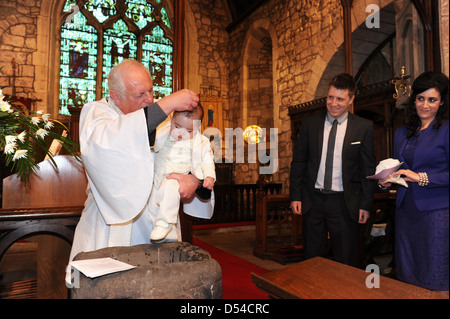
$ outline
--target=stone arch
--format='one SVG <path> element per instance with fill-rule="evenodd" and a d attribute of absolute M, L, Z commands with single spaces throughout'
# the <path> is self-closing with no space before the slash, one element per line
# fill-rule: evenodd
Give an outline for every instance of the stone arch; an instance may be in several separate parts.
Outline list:
<path fill-rule="evenodd" d="M 395 31 L 395 12 L 393 3 L 397 0 L 384 0 L 376 1 L 370 4 L 376 4 L 380 9 L 380 17 L 382 28 L 376 28 L 370 29 L 365 26 L 365 22 L 368 15 L 366 11 L 366 1 L 359 0 L 354 2 L 352 10 L 352 29 L 353 65 L 353 73 L 356 74 L 361 66 L 369 55 L 374 50 L 388 37 Z M 327 47 L 327 50 L 323 50 L 323 54 L 319 55 L 311 69 L 313 73 L 307 87 L 304 101 L 310 100 L 326 96 L 329 82 L 334 75 L 345 71 L 344 41 L 343 28 L 343 21 L 336 28 L 332 35 L 331 47 Z"/>
<path fill-rule="evenodd" d="M 396 2 L 397 7 L 396 26 L 397 38 L 396 36 L 398 58 L 396 62 L 395 69 L 400 71 L 402 66 L 405 66 L 407 74 L 411 76 L 412 79 L 416 78 L 419 74 L 425 71 L 424 35 L 424 28 L 418 13 L 413 4 L 410 1 L 405 0 Z"/>
<path fill-rule="evenodd" d="M 264 45 L 268 46 L 268 42 L 270 39 L 271 55 L 270 62 L 271 66 L 267 73 L 270 77 L 263 79 L 258 79 L 264 88 L 271 88 L 271 100 L 270 102 L 272 117 L 264 117 L 273 119 L 269 127 L 281 127 L 281 122 L 279 114 L 281 102 L 281 99 L 278 93 L 276 80 L 278 77 L 278 72 L 276 66 L 276 62 L 279 56 L 278 49 L 278 39 L 275 28 L 268 20 L 261 19 L 254 22 L 249 29 L 245 36 L 242 54 L 243 60 L 239 86 L 242 90 L 241 103 L 242 105 L 240 117 L 242 121 L 242 127 L 244 128 L 248 125 L 257 123 L 249 123 L 249 87 L 251 79 L 249 77 L 249 67 L 258 57 L 259 50 L 264 49 Z"/>

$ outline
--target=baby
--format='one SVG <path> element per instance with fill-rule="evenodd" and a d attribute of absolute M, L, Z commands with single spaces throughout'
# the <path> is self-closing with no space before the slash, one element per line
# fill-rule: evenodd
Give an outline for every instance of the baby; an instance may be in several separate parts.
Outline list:
<path fill-rule="evenodd" d="M 211 148 L 209 139 L 200 133 L 200 127 L 204 112 L 200 103 L 193 111 L 174 112 L 170 122 L 170 131 L 158 137 L 156 141 L 154 149 L 155 153 L 155 167 L 154 186 L 156 208 L 155 221 L 155 227 L 150 236 L 151 241 L 156 242 L 177 240 L 176 233 L 171 231 L 177 226 L 179 207 L 180 202 L 179 185 L 177 180 L 165 178 L 172 173 L 188 174 L 190 173 L 196 176 L 199 180 L 203 180 L 202 186 L 210 193 L 213 189 L 216 176 L 215 172 L 214 159 Z M 167 126 L 160 129 L 167 130 Z"/>

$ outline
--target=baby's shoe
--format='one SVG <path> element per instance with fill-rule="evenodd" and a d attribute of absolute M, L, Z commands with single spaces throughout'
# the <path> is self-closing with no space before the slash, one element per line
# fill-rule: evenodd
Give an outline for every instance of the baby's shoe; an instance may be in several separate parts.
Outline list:
<path fill-rule="evenodd" d="M 151 241 L 160 241 L 166 238 L 166 236 L 170 233 L 172 229 L 172 225 L 165 222 L 161 220 L 159 220 L 155 222 L 155 227 L 153 231 L 151 232 L 150 237 Z"/>
<path fill-rule="evenodd" d="M 176 227 L 172 227 L 172 229 L 169 233 L 165 238 L 165 239 L 162 241 L 167 243 L 174 242 L 178 241 L 177 231 Z"/>

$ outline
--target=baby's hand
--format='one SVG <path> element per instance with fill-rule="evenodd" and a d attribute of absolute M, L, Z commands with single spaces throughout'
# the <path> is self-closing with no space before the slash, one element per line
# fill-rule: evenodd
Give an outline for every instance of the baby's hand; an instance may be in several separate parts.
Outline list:
<path fill-rule="evenodd" d="M 203 187 L 209 189 L 209 190 L 213 190 L 214 184 L 214 179 L 211 177 L 206 177 L 203 182 Z"/>

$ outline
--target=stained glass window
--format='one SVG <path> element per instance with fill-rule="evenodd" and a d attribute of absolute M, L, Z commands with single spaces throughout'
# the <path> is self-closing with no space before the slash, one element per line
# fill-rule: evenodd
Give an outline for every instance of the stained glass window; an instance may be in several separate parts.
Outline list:
<path fill-rule="evenodd" d="M 136 59 L 137 47 L 137 41 L 136 37 L 133 33 L 129 32 L 127 27 L 123 20 L 118 20 L 113 26 L 113 28 L 106 30 L 104 34 L 103 55 L 103 80 L 102 85 L 103 91 L 103 95 L 108 95 L 107 77 L 111 68 L 126 59 Z"/>
<path fill-rule="evenodd" d="M 101 99 L 108 94 L 107 77 L 111 68 L 125 59 L 135 59 L 143 63 L 151 71 L 154 84 L 155 98 L 160 98 L 172 93 L 173 75 L 173 33 L 171 20 L 163 0 L 67 0 L 63 9 L 64 19 L 61 28 L 60 65 L 60 104 L 59 114 L 70 115 L 68 107 L 82 107 L 85 103 Z"/>
<path fill-rule="evenodd" d="M 145 35 L 144 40 L 142 62 L 151 72 L 153 76 L 153 83 L 155 95 L 155 98 L 161 98 L 171 93 L 172 82 L 172 66 L 173 46 L 172 41 L 164 37 L 164 31 L 158 26 L 153 29 L 152 35 Z"/>
<path fill-rule="evenodd" d="M 115 6 L 114 1 L 110 0 L 89 0 L 85 3 L 84 7 L 91 12 L 100 23 L 102 23 L 108 19 L 111 16 L 117 13 Z"/>
<path fill-rule="evenodd" d="M 98 36 L 95 28 L 86 24 L 86 19 L 80 11 L 73 18 L 72 23 L 63 25 L 61 31 L 60 77 L 60 114 L 68 114 L 68 106 L 73 106 L 80 107 L 88 101 L 95 100 L 96 75 L 97 65 L 96 61 Z"/>
<path fill-rule="evenodd" d="M 151 22 L 155 20 L 153 14 L 154 9 L 151 4 L 147 4 L 147 0 L 127 0 L 128 8 L 126 12 L 126 16 L 132 19 L 137 24 L 141 30 L 146 26 L 148 22 Z"/>
<path fill-rule="evenodd" d="M 166 11 L 164 7 L 161 9 L 161 13 L 162 17 L 161 18 L 168 28 L 171 28 L 170 20 Z"/>

